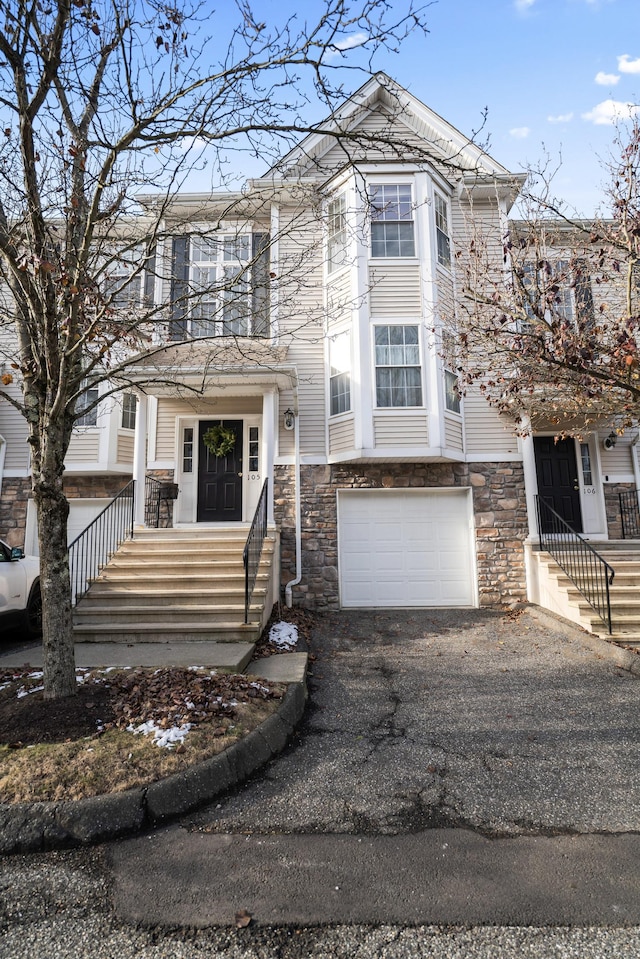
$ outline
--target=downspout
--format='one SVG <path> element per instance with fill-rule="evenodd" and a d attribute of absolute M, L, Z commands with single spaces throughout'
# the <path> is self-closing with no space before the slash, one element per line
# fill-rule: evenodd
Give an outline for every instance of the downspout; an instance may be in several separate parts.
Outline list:
<path fill-rule="evenodd" d="M 288 609 L 292 607 L 292 591 L 293 587 L 299 584 L 302 578 L 301 539 L 301 508 L 300 485 L 300 454 L 299 431 L 299 416 L 297 413 L 294 418 L 295 474 L 295 528 L 296 550 L 296 577 L 288 582 L 285 587 L 285 603 Z"/>

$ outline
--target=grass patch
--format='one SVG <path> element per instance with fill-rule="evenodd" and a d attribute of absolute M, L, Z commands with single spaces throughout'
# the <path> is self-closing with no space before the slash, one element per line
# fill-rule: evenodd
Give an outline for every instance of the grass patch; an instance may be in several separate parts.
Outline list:
<path fill-rule="evenodd" d="M 56 702 L 44 701 L 40 692 L 30 692 L 40 681 L 36 675 L 23 674 L 0 677 L 0 703 L 4 729 L 10 729 L 13 741 L 3 734 L 0 743 L 0 801 L 7 803 L 74 800 L 149 784 L 224 751 L 278 710 L 285 688 L 276 684 L 250 681 L 246 676 L 217 675 L 211 671 L 168 668 L 159 670 L 103 671 L 81 672 L 79 696 Z M 161 728 L 188 721 L 192 725 L 183 743 L 172 749 L 157 746 L 151 737 L 131 732 L 127 728 L 151 719 Z M 21 730 L 26 741 L 18 738 Z M 85 735 L 77 734 L 84 727 Z"/>

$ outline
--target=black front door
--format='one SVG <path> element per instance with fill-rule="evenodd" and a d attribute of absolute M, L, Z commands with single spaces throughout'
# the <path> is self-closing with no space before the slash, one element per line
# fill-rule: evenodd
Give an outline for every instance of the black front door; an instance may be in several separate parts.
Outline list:
<path fill-rule="evenodd" d="M 197 522 L 214 522 L 237 521 L 242 520 L 242 467 L 243 421 L 219 420 L 200 422 L 199 433 L 198 500 Z M 203 438 L 210 427 L 221 424 L 234 432 L 236 437 L 234 448 L 222 457 L 215 456 L 205 445 Z"/>
<path fill-rule="evenodd" d="M 553 437 L 534 437 L 534 448 L 539 498 L 545 502 L 568 523 L 575 532 L 582 533 L 582 520 L 581 515 L 578 468 L 574 440 L 569 438 L 555 441 Z"/>

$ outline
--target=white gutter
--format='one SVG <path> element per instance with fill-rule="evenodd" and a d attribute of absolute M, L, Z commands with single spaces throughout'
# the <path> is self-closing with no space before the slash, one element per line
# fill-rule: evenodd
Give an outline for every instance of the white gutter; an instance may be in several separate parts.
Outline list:
<path fill-rule="evenodd" d="M 295 527 L 296 549 L 296 577 L 287 583 L 285 587 L 285 603 L 288 609 L 292 607 L 292 588 L 300 583 L 302 576 L 301 543 L 301 508 L 300 485 L 300 454 L 299 431 L 299 416 L 296 412 L 294 423 L 295 465 Z"/>

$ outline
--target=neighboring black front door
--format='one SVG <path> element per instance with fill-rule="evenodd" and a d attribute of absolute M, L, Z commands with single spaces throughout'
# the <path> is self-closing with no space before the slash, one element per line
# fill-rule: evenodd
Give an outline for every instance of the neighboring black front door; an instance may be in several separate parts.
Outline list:
<path fill-rule="evenodd" d="M 574 439 L 565 439 L 554 442 L 554 437 L 534 437 L 534 447 L 538 488 L 538 495 L 545 502 L 568 523 L 575 532 L 582 533 L 578 467 Z"/>
<path fill-rule="evenodd" d="M 224 420 L 200 422 L 199 433 L 198 500 L 197 522 L 214 522 L 237 521 L 242 520 L 242 467 L 243 421 Z M 222 457 L 216 457 L 204 444 L 203 437 L 209 428 L 219 424 L 234 431 L 236 436 L 235 446 L 231 452 Z"/>

